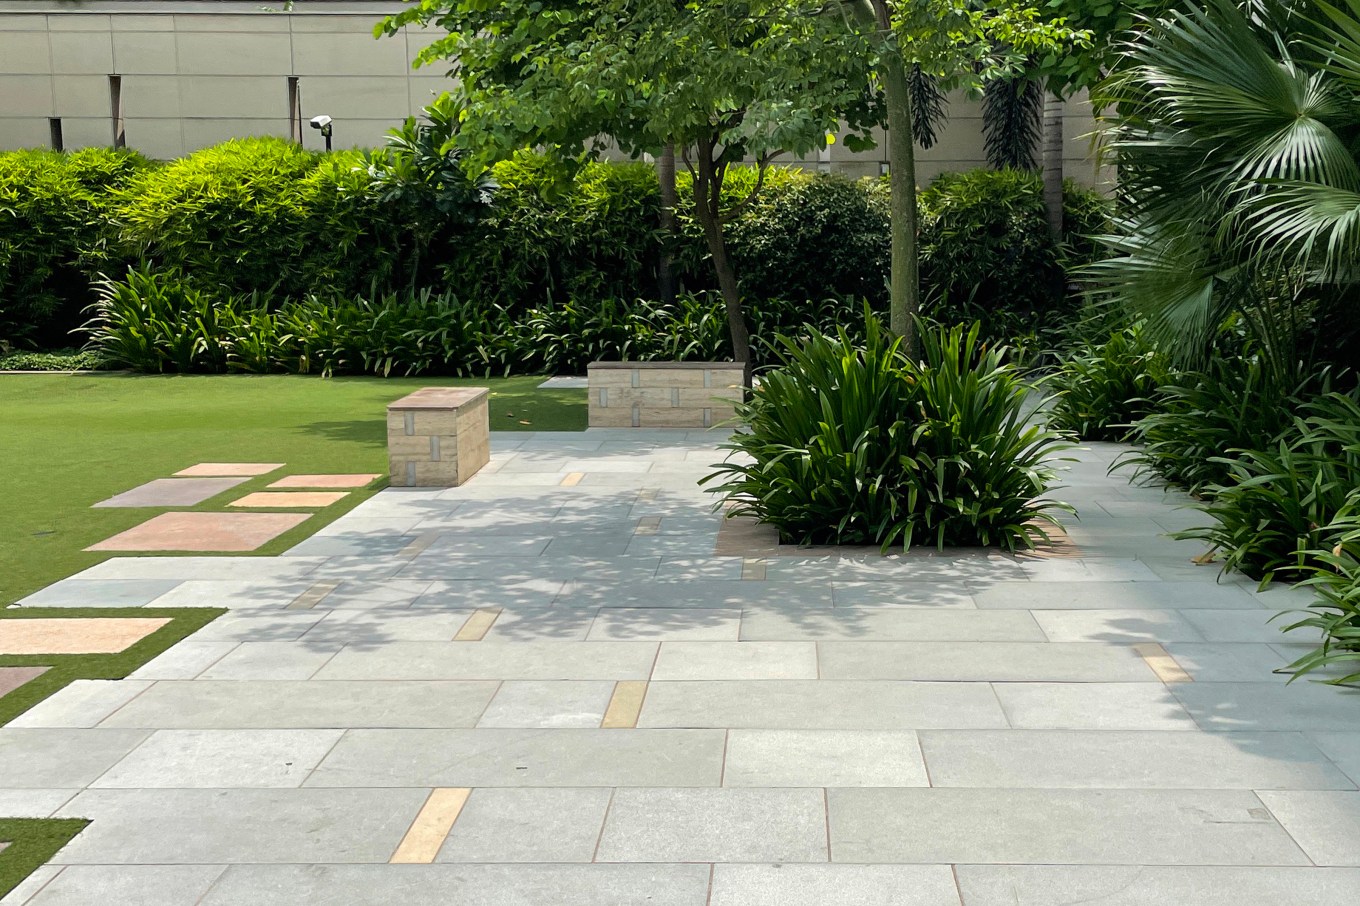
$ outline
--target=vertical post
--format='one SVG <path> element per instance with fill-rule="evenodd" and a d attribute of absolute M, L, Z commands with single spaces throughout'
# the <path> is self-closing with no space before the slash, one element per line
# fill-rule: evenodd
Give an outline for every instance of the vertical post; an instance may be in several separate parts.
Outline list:
<path fill-rule="evenodd" d="M 289 128 L 290 139 L 299 145 L 303 143 L 301 106 L 300 95 L 300 82 L 298 76 L 288 76 L 287 81 Z"/>
<path fill-rule="evenodd" d="M 122 76 L 115 74 L 110 74 L 108 78 L 110 91 L 112 138 L 112 146 L 119 149 L 126 147 L 125 127 L 122 98 Z"/>

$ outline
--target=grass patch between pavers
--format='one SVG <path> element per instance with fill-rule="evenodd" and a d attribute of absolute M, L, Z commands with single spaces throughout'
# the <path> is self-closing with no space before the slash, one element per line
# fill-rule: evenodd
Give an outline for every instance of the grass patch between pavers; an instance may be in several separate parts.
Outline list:
<path fill-rule="evenodd" d="M 0 818 L 0 842 L 10 843 L 0 853 L 0 899 L 7 895 L 35 870 L 44 864 L 91 822 L 87 819 L 75 818 L 33 818 L 11 819 Z"/>
<path fill-rule="evenodd" d="M 156 617 L 170 618 L 170 622 L 120 652 L 109 654 L 66 654 L 0 655 L 0 666 L 44 666 L 49 668 L 45 673 L 21 685 L 0 699 L 0 727 L 75 680 L 85 679 L 104 680 L 120 680 L 227 611 L 222 608 L 64 608 L 0 608 L 0 619 Z"/>
<path fill-rule="evenodd" d="M 0 498 L 0 607 L 112 556 L 83 549 L 169 510 L 226 510 L 229 502 L 286 475 L 302 473 L 387 473 L 385 406 L 422 386 L 488 386 L 491 390 L 489 417 L 492 431 L 580 431 L 586 428 L 586 390 L 538 390 L 539 376 L 488 379 L 321 377 L 283 375 L 153 376 L 122 374 L 0 375 Z M 91 509 L 92 504 L 197 463 L 232 461 L 286 462 L 285 468 L 245 483 L 195 507 Z M 358 490 L 253 553 L 276 556 L 359 504 L 376 490 Z"/>

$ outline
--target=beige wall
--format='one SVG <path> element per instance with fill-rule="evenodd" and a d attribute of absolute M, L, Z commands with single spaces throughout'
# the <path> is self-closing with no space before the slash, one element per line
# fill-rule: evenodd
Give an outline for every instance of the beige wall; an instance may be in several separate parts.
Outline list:
<path fill-rule="evenodd" d="M 379 146 L 386 130 L 422 107 L 448 84 L 439 67 L 412 70 L 410 62 L 430 38 L 415 29 L 396 37 L 372 38 L 373 24 L 402 4 L 370 0 L 297 0 L 290 12 L 266 10 L 270 4 L 283 8 L 283 0 L 0 0 L 0 148 L 50 147 L 50 118 L 60 118 L 66 148 L 111 144 L 113 132 L 110 74 L 120 75 L 126 144 L 154 157 L 171 158 L 236 136 L 289 134 L 288 77 L 299 79 L 303 121 L 322 113 L 334 117 L 335 147 Z M 978 104 L 961 96 L 951 100 L 949 122 L 935 147 L 919 154 L 919 176 L 923 184 L 941 171 L 965 169 L 985 164 Z M 1097 181 L 1088 137 L 1095 126 L 1084 101 L 1068 105 L 1066 155 L 1067 173 L 1086 182 Z M 877 150 L 855 155 L 836 143 L 822 155 L 788 162 L 855 175 L 877 175 L 886 155 L 886 141 Z M 323 143 L 318 131 L 303 127 L 303 144 L 316 149 Z"/>

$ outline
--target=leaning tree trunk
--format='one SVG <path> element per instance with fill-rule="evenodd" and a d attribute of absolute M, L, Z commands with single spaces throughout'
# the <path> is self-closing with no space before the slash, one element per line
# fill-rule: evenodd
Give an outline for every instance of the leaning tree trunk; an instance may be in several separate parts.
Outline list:
<path fill-rule="evenodd" d="M 660 193 L 661 208 L 659 221 L 662 233 L 662 246 L 658 269 L 658 289 L 662 300 L 669 303 L 674 301 L 677 290 L 677 285 L 673 257 L 673 250 L 677 235 L 677 226 L 675 213 L 678 201 L 676 183 L 676 164 L 675 147 L 673 143 L 667 143 L 656 161 L 657 174 Z"/>
<path fill-rule="evenodd" d="M 1063 228 L 1063 192 L 1064 172 L 1063 159 L 1064 103 L 1061 96 L 1050 90 L 1046 95 L 1043 114 L 1043 196 L 1050 233 L 1056 241 L 1061 238 Z"/>
<path fill-rule="evenodd" d="M 704 233 L 724 303 L 735 361 L 744 365 L 745 381 L 749 387 L 751 376 L 751 359 L 749 330 L 745 320 L 740 291 L 734 269 L 727 255 L 720 207 L 723 169 L 712 160 L 709 149 L 701 147 L 694 170 L 694 190 L 695 213 Z"/>

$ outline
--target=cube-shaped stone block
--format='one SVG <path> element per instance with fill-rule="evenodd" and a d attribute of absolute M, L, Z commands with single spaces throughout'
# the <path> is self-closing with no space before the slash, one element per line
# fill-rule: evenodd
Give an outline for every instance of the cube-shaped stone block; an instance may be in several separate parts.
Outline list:
<path fill-rule="evenodd" d="M 461 485 L 489 461 L 489 433 L 488 388 L 423 388 L 389 405 L 387 415 L 389 466 L 392 485 L 402 487 L 452 487 Z"/>
<path fill-rule="evenodd" d="M 744 400 L 744 372 L 740 364 L 723 362 L 680 363 L 676 362 L 597 362 L 589 365 L 589 426 L 594 427 L 710 427 L 732 418 L 737 404 Z"/>

